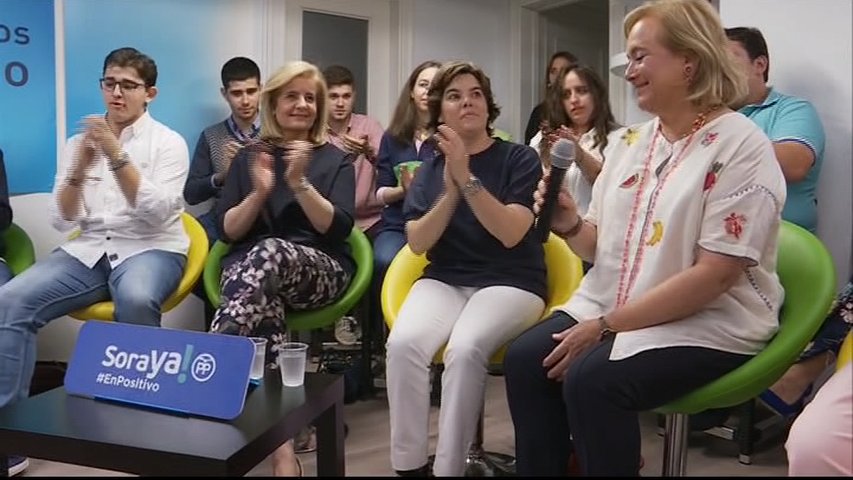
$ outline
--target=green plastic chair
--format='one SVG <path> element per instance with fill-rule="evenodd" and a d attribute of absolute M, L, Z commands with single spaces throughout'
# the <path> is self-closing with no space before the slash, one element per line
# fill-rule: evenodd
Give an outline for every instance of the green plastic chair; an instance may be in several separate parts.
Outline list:
<path fill-rule="evenodd" d="M 658 414 L 666 414 L 662 476 L 685 476 L 686 470 L 688 427 L 688 416 L 708 409 L 725 408 L 750 402 L 779 379 L 796 360 L 822 324 L 835 296 L 835 269 L 830 255 L 822 242 L 807 230 L 783 220 L 780 230 L 778 250 L 777 272 L 786 293 L 780 316 L 780 327 L 777 333 L 760 353 L 743 365 L 714 381 L 666 405 L 655 409 Z"/>
<path fill-rule="evenodd" d="M 339 300 L 328 306 L 313 310 L 288 312 L 287 319 L 287 326 L 290 331 L 305 331 L 323 328 L 332 324 L 355 307 L 369 287 L 373 271 L 373 252 L 370 242 L 358 227 L 353 228 L 347 240 L 351 248 L 356 265 L 356 272 L 347 290 Z M 218 240 L 208 254 L 203 275 L 205 291 L 212 305 L 217 308 L 221 302 L 220 292 L 221 258 L 230 251 L 230 245 Z"/>
<path fill-rule="evenodd" d="M 500 129 L 494 128 L 493 130 L 492 137 L 501 139 L 507 142 L 512 142 L 513 140 L 511 134 L 505 131 Z"/>
<path fill-rule="evenodd" d="M 19 226 L 13 223 L 2 234 L 6 248 L 5 259 L 7 264 L 14 275 L 18 275 L 35 263 L 35 252 L 33 242 L 25 231 Z"/>

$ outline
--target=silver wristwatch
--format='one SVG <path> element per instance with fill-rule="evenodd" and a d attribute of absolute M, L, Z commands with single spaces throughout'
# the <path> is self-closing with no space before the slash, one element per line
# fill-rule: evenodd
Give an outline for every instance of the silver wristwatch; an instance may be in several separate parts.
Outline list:
<path fill-rule="evenodd" d="M 466 197 L 474 195 L 480 191 L 483 187 L 481 181 L 476 177 L 472 175 L 469 178 L 466 184 L 461 187 L 461 193 Z"/>

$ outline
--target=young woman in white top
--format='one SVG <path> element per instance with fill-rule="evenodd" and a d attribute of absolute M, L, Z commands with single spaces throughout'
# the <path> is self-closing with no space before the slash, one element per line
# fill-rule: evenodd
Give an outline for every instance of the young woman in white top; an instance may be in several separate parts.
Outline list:
<path fill-rule="evenodd" d="M 515 339 L 507 350 L 504 366 L 508 402 L 515 430 L 518 476 L 565 475 L 572 450 L 584 476 L 638 476 L 641 442 L 638 414 L 672 401 L 737 368 L 761 351 L 777 330 L 783 291 L 776 272 L 777 240 L 787 189 L 768 137 L 750 120 L 724 106 L 746 94 L 746 80 L 726 49 L 726 38 L 716 11 L 706 0 L 662 0 L 645 4 L 629 13 L 624 24 L 629 62 L 625 79 L 634 87 L 639 107 L 656 118 L 627 130 L 611 149 L 594 187 L 589 211 L 582 217 L 572 196 L 563 188 L 550 226 L 578 255 L 594 264 L 565 306 Z M 547 182 L 547 173 L 536 193 L 538 212 Z"/>
<path fill-rule="evenodd" d="M 577 146 L 575 160 L 568 169 L 564 182 L 578 205 L 579 213 L 584 216 L 589 206 L 593 184 L 601 171 L 605 156 L 605 148 L 613 143 L 622 134 L 612 114 L 605 85 L 593 70 L 586 66 L 574 65 L 561 70 L 557 76 L 547 99 L 545 130 L 541 130 L 530 140 L 530 146 L 539 152 L 544 169 L 550 168 L 550 150 L 554 142 L 562 137 L 572 140 Z"/>

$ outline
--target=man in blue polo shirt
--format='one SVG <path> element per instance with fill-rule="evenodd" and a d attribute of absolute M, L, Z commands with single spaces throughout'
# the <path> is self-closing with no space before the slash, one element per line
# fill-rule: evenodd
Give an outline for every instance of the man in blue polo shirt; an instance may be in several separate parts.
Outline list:
<path fill-rule="evenodd" d="M 749 93 L 744 105 L 733 105 L 738 111 L 751 119 L 762 129 L 772 142 L 776 156 L 787 182 L 787 198 L 782 215 L 784 219 L 801 226 L 815 233 L 817 224 L 817 202 L 816 191 L 819 174 L 823 162 L 824 142 L 824 130 L 815 108 L 807 100 L 783 94 L 768 86 L 769 56 L 765 40 L 759 29 L 744 27 L 725 29 L 729 40 L 729 49 L 742 65 L 748 77 Z"/>
<path fill-rule="evenodd" d="M 748 79 L 749 93 L 743 105 L 733 105 L 739 112 L 752 119 L 765 133 L 773 143 L 774 151 L 787 182 L 787 198 L 782 214 L 784 219 L 815 232 L 817 224 L 816 186 L 823 159 L 824 141 L 823 127 L 815 109 L 809 101 L 783 94 L 768 86 L 769 56 L 765 39 L 758 29 L 746 27 L 726 28 L 730 51 L 743 67 Z M 776 383 L 759 395 L 763 403 L 780 416 L 790 419 L 803 409 L 805 399 L 812 390 L 811 384 L 823 373 L 850 327 L 840 320 L 838 316 L 829 316 L 814 338 L 811 345 Z M 702 430 L 724 423 L 733 408 L 710 409 L 690 417 L 691 429 Z"/>

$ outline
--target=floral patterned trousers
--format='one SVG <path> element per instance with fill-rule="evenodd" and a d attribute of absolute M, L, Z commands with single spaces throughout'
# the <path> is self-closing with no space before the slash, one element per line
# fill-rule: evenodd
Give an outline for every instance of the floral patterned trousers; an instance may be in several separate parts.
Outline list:
<path fill-rule="evenodd" d="M 340 263 L 320 250 L 276 238 L 265 238 L 257 243 L 243 258 L 231 264 L 222 272 L 221 283 L 222 303 L 215 313 L 210 332 L 234 335 L 268 337 L 266 362 L 275 366 L 276 354 L 280 344 L 287 341 L 286 326 L 286 311 L 315 309 L 331 304 L 345 292 L 351 276 L 341 267 Z"/>
<path fill-rule="evenodd" d="M 824 321 L 821 327 L 798 360 L 800 362 L 828 351 L 832 352 L 837 355 L 844 340 L 853 323 L 853 278 L 851 278 L 844 289 L 840 292 L 829 314 Z"/>

